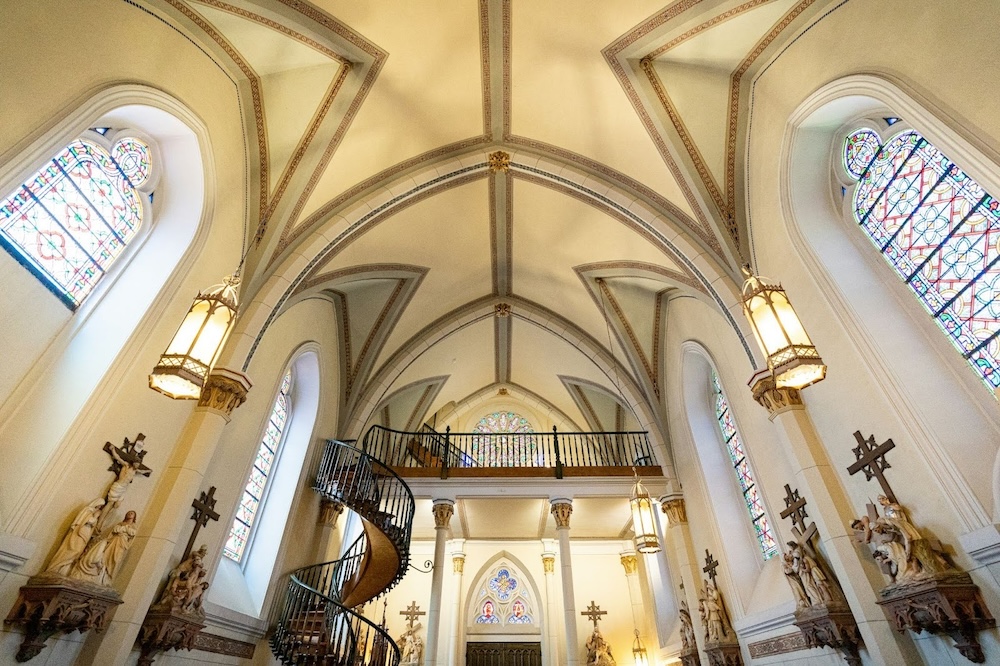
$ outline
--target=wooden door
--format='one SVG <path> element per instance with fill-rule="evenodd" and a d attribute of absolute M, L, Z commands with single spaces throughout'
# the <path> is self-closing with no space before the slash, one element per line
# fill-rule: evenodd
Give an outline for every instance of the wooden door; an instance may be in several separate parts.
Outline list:
<path fill-rule="evenodd" d="M 467 644 L 466 666 L 541 666 L 541 652 L 540 643 L 471 643 Z"/>

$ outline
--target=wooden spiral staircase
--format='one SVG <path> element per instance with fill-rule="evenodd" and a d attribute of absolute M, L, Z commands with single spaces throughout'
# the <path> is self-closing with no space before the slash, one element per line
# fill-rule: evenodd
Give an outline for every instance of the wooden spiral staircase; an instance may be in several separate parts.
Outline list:
<path fill-rule="evenodd" d="M 363 522 L 364 531 L 340 559 L 299 569 L 290 574 L 285 599 L 270 644 L 274 655 L 285 664 L 325 666 L 397 666 L 400 662 L 399 650 L 385 629 L 364 616 L 360 611 L 363 605 L 387 592 L 400 581 L 407 569 L 414 508 L 413 496 L 408 487 L 391 469 L 348 442 L 329 440 L 327 444 L 314 487 L 324 498 L 339 502 L 356 512 Z"/>

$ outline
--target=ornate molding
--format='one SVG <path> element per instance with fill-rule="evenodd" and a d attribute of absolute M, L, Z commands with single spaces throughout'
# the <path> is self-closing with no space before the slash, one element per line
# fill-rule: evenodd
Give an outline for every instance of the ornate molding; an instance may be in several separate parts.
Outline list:
<path fill-rule="evenodd" d="M 626 575 L 633 575 L 637 573 L 637 556 L 632 553 L 621 554 L 620 560 L 625 570 Z"/>
<path fill-rule="evenodd" d="M 498 151 L 488 154 L 488 166 L 491 172 L 495 173 L 500 172 L 505 173 L 509 171 L 511 160 L 510 154 L 504 151 Z"/>
<path fill-rule="evenodd" d="M 226 368 L 215 368 L 208 377 L 202 389 L 201 395 L 197 405 L 220 413 L 228 422 L 233 411 L 245 402 L 248 392 L 252 386 L 252 382 L 244 373 Z"/>
<path fill-rule="evenodd" d="M 453 565 L 453 573 L 458 574 L 463 574 L 464 570 L 465 554 L 454 554 L 452 559 Z"/>
<path fill-rule="evenodd" d="M 194 641 L 194 649 L 202 651 L 249 659 L 253 657 L 255 648 L 255 644 L 212 634 L 202 632 L 197 635 Z"/>
<path fill-rule="evenodd" d="M 337 521 L 339 517 L 344 510 L 344 505 L 340 502 L 324 498 L 320 501 L 320 512 L 317 524 L 322 526 L 331 527 L 335 527 Z"/>
<path fill-rule="evenodd" d="M 748 650 L 752 659 L 756 659 L 783 654 L 800 650 L 804 650 L 808 648 L 804 635 L 800 632 L 795 632 L 748 644 Z"/>
<path fill-rule="evenodd" d="M 762 370 L 755 373 L 748 383 L 751 389 L 755 401 L 768 410 L 771 419 L 783 412 L 792 409 L 801 409 L 803 405 L 801 394 L 798 389 L 784 387 L 780 388 L 776 386 L 770 370 Z"/>
<path fill-rule="evenodd" d="M 551 512 L 556 522 L 557 529 L 563 528 L 568 529 L 571 515 L 573 510 L 571 500 L 562 499 L 564 500 L 553 500 L 551 503 Z"/>
<path fill-rule="evenodd" d="M 686 514 L 686 506 L 683 498 L 678 498 L 661 501 L 661 509 L 667 517 L 670 526 L 685 524 L 688 522 Z"/>
<path fill-rule="evenodd" d="M 448 528 L 451 517 L 454 513 L 454 502 L 451 500 L 435 500 L 432 509 L 434 517 L 436 529 Z"/>
<path fill-rule="evenodd" d="M 203 615 L 176 612 L 169 610 L 151 610 L 144 620 L 137 641 L 141 647 L 141 653 L 137 666 L 150 666 L 154 661 L 154 657 L 161 652 L 184 649 L 189 651 L 194 649 L 196 638 L 205 625 Z"/>
<path fill-rule="evenodd" d="M 555 554 L 545 553 L 542 556 L 543 569 L 545 574 L 553 574 L 555 570 Z"/>

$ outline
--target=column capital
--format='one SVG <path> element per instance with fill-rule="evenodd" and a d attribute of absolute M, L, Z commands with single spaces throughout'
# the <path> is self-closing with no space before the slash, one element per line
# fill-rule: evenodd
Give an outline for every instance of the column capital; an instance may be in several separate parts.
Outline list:
<path fill-rule="evenodd" d="M 542 557 L 543 569 L 545 574 L 553 574 L 555 569 L 554 570 L 555 560 L 555 554 L 546 552 L 541 555 Z"/>
<path fill-rule="evenodd" d="M 667 498 L 661 498 L 661 509 L 667 517 L 670 526 L 684 524 L 688 522 L 686 514 L 686 507 L 684 499 L 675 497 Z"/>
<path fill-rule="evenodd" d="M 794 388 L 784 387 L 780 388 L 776 386 L 773 376 L 769 370 L 765 369 L 756 372 L 748 382 L 755 400 L 768 410 L 770 420 L 779 414 L 792 409 L 804 409 L 800 391 Z"/>
<path fill-rule="evenodd" d="M 466 556 L 465 553 L 459 553 L 457 552 L 452 554 L 453 573 L 458 574 L 463 574 L 464 570 L 464 564 Z"/>
<path fill-rule="evenodd" d="M 241 372 L 224 368 L 215 368 L 206 379 L 198 401 L 198 406 L 219 413 L 229 422 L 232 412 L 244 402 L 252 384 L 248 376 Z"/>
<path fill-rule="evenodd" d="M 568 530 L 569 526 L 570 517 L 573 511 L 571 499 L 561 498 L 550 500 L 551 512 L 556 522 L 557 529 L 564 528 Z"/>
<path fill-rule="evenodd" d="M 337 520 L 345 508 L 341 502 L 325 498 L 322 498 L 320 502 L 320 511 L 317 523 L 322 526 L 335 527 Z"/>
<path fill-rule="evenodd" d="M 454 512 L 455 501 L 448 499 L 435 499 L 432 507 L 435 523 L 435 528 L 448 528 L 450 519 Z"/>
<path fill-rule="evenodd" d="M 633 575 L 637 573 L 637 555 L 633 552 L 626 552 L 621 554 L 620 559 L 625 571 L 626 575 Z"/>

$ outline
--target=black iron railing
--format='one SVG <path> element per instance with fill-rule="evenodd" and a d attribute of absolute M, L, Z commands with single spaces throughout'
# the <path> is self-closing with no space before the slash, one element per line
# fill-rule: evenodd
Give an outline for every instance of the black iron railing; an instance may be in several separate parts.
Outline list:
<path fill-rule="evenodd" d="M 360 606 L 390 590 L 403 576 L 407 569 L 414 508 L 413 496 L 405 482 L 389 467 L 356 448 L 355 442 L 327 441 L 314 488 L 325 498 L 340 502 L 355 511 L 385 538 L 378 547 L 394 549 L 395 570 L 376 573 L 378 584 L 374 587 L 361 584 L 371 575 L 365 567 L 373 558 L 373 544 L 367 531 L 356 540 L 340 559 L 299 569 L 291 573 L 277 624 L 270 640 L 272 651 L 285 664 L 377 665 L 396 666 L 400 663 L 399 649 L 386 631 L 365 617 Z"/>
<path fill-rule="evenodd" d="M 647 432 L 641 431 L 584 433 L 580 432 L 558 432 L 555 427 L 551 433 L 466 433 L 438 432 L 426 426 L 419 432 L 398 431 L 375 425 L 369 429 L 362 442 L 362 448 L 367 454 L 404 474 L 411 468 L 438 469 L 442 478 L 460 470 L 512 468 L 535 468 L 539 470 L 552 470 L 556 477 L 562 478 L 566 468 L 605 468 L 658 467 Z"/>

